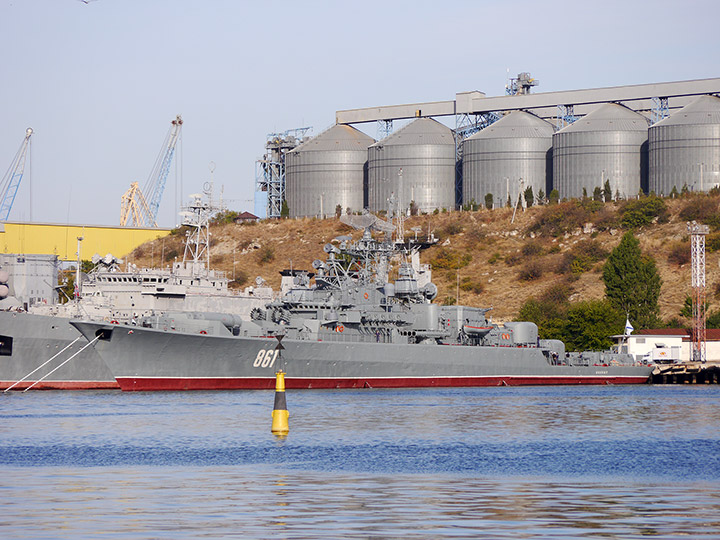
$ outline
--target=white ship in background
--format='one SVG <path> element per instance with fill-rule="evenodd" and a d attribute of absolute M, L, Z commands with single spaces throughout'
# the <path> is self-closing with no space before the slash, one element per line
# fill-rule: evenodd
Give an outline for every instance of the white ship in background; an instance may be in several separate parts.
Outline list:
<path fill-rule="evenodd" d="M 188 227 L 183 259 L 164 269 L 137 268 L 134 264 L 121 269 L 122 261 L 110 255 L 93 257 L 94 268 L 85 278 L 76 280 L 80 285 L 73 301 L 60 305 L 49 292 L 57 281 L 57 258 L 52 256 L 26 256 L 43 261 L 44 275 L 33 275 L 19 271 L 13 272 L 21 277 L 26 295 L 22 300 L 9 295 L 15 291 L 8 270 L 1 271 L 0 300 L 0 389 L 6 389 L 22 379 L 14 388 L 70 389 L 117 388 L 115 379 L 92 347 L 80 351 L 88 342 L 68 323 L 73 317 L 115 323 L 132 323 L 138 318 L 172 312 L 194 312 L 198 317 L 215 318 L 231 312 L 237 319 L 249 318 L 252 308 L 261 308 L 276 297 L 273 292 L 259 276 L 254 285 L 236 293 L 228 288 L 229 279 L 225 273 L 210 269 L 210 244 L 209 219 L 218 209 L 200 195 L 192 195 L 190 204 L 183 213 L 183 225 Z M 17 257 L 10 269 L 21 269 L 26 261 L 24 256 Z M 75 353 L 79 353 L 59 369 L 59 365 Z M 41 368 L 37 368 L 56 355 L 56 359 Z M 34 292 L 43 289 L 45 294 L 37 297 Z"/>

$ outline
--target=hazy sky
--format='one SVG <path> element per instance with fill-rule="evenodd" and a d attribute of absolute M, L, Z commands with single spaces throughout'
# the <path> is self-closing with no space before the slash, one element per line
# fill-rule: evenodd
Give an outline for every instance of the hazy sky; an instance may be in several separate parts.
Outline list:
<path fill-rule="evenodd" d="M 208 164 L 214 161 L 216 193 L 222 184 L 230 209 L 253 211 L 256 160 L 262 156 L 267 133 L 311 125 L 315 135 L 333 124 L 336 110 L 384 105 L 453 99 L 458 91 L 480 90 L 491 96 L 503 94 L 507 68 L 512 75 L 529 70 L 541 83 L 534 91 L 552 91 L 716 77 L 720 76 L 719 2 L 715 0 L 651 1 L 514 0 L 510 1 L 331 1 L 111 0 L 0 0 L 0 54 L 3 74 L 0 95 L 0 171 L 5 172 L 22 142 L 27 127 L 34 128 L 30 173 L 24 179 L 9 219 L 49 222 L 118 225 L 121 196 L 133 181 L 146 182 L 175 114 L 184 118 L 181 152 L 175 156 L 182 168 L 170 172 L 159 216 L 160 226 L 176 225 L 181 180 L 183 195 L 198 192 L 211 177 Z M 375 124 L 361 128 L 375 137 Z"/>

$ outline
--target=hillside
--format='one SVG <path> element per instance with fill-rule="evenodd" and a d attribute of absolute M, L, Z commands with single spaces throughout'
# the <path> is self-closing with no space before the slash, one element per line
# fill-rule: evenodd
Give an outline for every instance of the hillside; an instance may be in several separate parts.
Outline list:
<path fill-rule="evenodd" d="M 433 264 L 433 279 L 439 289 L 438 302 L 454 303 L 457 295 L 461 304 L 494 308 L 491 313 L 496 321 L 512 320 L 528 297 L 540 295 L 551 285 L 565 279 L 572 287 L 571 301 L 603 298 L 602 269 L 605 258 L 619 242 L 626 229 L 622 225 L 623 219 L 632 221 L 633 214 L 648 209 L 629 207 L 637 201 L 603 203 L 587 200 L 519 209 L 512 222 L 513 209 L 462 211 L 410 217 L 404 230 L 421 227 L 420 239 L 431 230 L 441 241 L 421 254 L 421 261 Z M 279 271 L 288 267 L 310 270 L 313 259 L 324 259 L 323 246 L 337 236 L 352 234 L 356 239 L 360 234 L 336 219 L 302 218 L 246 224 L 216 224 L 212 226 L 212 267 L 236 278 L 236 286 L 253 285 L 256 276 L 262 276 L 274 289 L 280 286 Z M 677 199 L 644 198 L 640 201 L 654 199 L 666 208 L 635 231 L 644 253 L 654 258 L 662 278 L 661 316 L 664 321 L 678 316 L 686 296 L 690 294 L 690 246 L 686 222 L 688 218 L 717 225 L 720 196 L 687 195 Z M 141 246 L 126 258 L 141 267 L 168 263 L 175 257 L 182 258 L 182 230 L 172 235 Z M 710 311 L 720 308 L 720 257 L 715 245 L 720 234 L 712 232 L 707 239 L 706 271 Z"/>

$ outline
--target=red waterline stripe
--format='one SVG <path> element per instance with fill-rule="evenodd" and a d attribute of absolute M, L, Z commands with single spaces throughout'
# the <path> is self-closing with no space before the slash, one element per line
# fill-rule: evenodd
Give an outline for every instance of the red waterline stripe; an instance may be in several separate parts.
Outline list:
<path fill-rule="evenodd" d="M 31 391 L 36 390 L 95 390 L 116 389 L 120 388 L 119 384 L 115 381 L 51 381 L 45 380 L 32 387 Z M 11 391 L 23 390 L 31 386 L 34 381 L 25 381 L 13 387 Z M 13 385 L 15 381 L 0 381 L 0 390 L 4 390 Z"/>
<path fill-rule="evenodd" d="M 646 383 L 649 377 L 627 376 L 604 377 L 600 376 L 576 377 L 569 376 L 547 377 L 500 376 L 496 377 L 376 378 L 345 379 L 321 378 L 285 378 L 286 389 L 331 389 L 354 388 L 401 388 L 424 387 L 473 387 L 506 386 L 560 385 L 642 384 Z M 267 390 L 275 388 L 275 378 L 161 378 L 119 377 L 118 382 L 122 391 L 168 391 L 191 390 Z"/>

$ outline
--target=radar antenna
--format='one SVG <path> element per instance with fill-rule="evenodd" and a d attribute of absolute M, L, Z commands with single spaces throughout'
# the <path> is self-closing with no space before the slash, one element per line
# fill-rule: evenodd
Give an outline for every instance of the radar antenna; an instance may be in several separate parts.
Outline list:
<path fill-rule="evenodd" d="M 381 219 L 374 215 L 369 213 L 365 213 L 360 215 L 350 215 L 344 214 L 339 217 L 341 222 L 358 230 L 375 231 L 386 233 L 391 233 L 396 230 L 394 225 Z"/>

